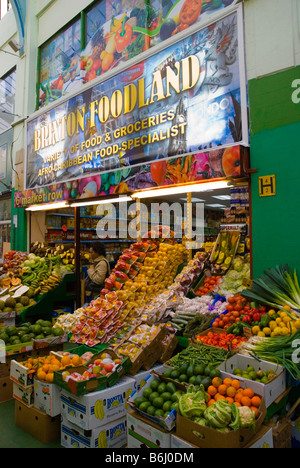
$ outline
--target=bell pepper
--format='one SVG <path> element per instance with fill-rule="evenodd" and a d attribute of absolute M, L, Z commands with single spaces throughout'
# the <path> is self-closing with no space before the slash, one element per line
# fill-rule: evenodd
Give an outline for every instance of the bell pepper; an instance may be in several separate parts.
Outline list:
<path fill-rule="evenodd" d="M 130 24 L 126 23 L 127 19 L 127 17 L 126 16 L 123 20 L 122 25 L 118 30 L 115 35 L 115 41 L 116 49 L 118 53 L 122 53 L 125 48 L 130 44 L 133 32 L 132 27 Z"/>

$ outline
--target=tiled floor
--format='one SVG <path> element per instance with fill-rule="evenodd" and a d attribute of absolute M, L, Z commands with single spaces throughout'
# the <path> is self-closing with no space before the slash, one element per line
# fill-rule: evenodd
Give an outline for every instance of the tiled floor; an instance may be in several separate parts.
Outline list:
<path fill-rule="evenodd" d="M 15 409 L 15 400 L 11 400 L 0 404 L 0 448 L 62 448 L 60 444 L 60 440 L 46 445 L 42 443 L 32 436 L 15 425 L 15 415 L 14 417 Z"/>

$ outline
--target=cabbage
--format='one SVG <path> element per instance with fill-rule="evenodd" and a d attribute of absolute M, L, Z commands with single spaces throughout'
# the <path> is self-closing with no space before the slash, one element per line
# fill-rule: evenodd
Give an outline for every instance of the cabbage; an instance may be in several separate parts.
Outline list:
<path fill-rule="evenodd" d="M 233 269 L 237 271 L 237 272 L 241 272 L 243 270 L 244 264 L 244 263 L 240 257 L 236 257 L 233 261 Z"/>

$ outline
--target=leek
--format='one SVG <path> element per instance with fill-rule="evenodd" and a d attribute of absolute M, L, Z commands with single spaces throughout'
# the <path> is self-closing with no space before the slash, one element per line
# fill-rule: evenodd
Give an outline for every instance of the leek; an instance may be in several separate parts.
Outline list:
<path fill-rule="evenodd" d="M 300 329 L 295 334 L 284 337 L 278 337 L 270 338 L 254 336 L 240 346 L 239 351 L 240 354 L 248 355 L 260 360 L 273 362 L 284 367 L 292 377 L 294 379 L 300 381 L 300 368 L 296 360 L 299 353 L 297 353 L 297 341 L 300 337 Z"/>
<path fill-rule="evenodd" d="M 274 268 L 268 269 L 257 279 L 253 281 L 251 289 L 242 291 L 241 295 L 252 302 L 255 302 L 285 311 L 291 318 L 295 319 L 296 318 L 283 308 L 288 305 L 293 311 L 300 313 L 300 288 L 296 270 L 292 272 L 288 265 L 281 265 Z"/>

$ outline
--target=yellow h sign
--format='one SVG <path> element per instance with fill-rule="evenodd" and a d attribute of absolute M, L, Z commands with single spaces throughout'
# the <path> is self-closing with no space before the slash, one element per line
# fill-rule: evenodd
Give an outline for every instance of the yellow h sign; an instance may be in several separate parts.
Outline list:
<path fill-rule="evenodd" d="M 259 177 L 259 193 L 260 197 L 276 196 L 276 176 L 274 175 L 270 175 L 272 176 L 267 176 Z"/>

